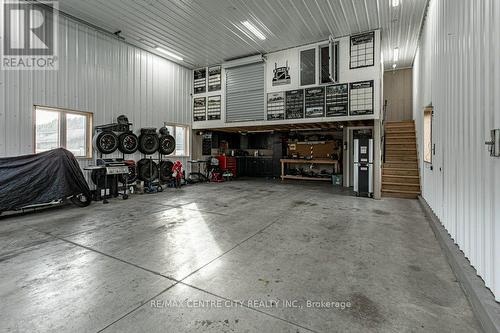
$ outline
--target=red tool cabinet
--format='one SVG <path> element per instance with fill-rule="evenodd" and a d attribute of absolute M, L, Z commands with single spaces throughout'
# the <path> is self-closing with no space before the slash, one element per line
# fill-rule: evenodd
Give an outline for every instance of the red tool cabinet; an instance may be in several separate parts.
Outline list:
<path fill-rule="evenodd" d="M 216 157 L 219 161 L 219 167 L 223 170 L 230 170 L 235 178 L 237 175 L 237 162 L 235 157 L 221 156 Z"/>

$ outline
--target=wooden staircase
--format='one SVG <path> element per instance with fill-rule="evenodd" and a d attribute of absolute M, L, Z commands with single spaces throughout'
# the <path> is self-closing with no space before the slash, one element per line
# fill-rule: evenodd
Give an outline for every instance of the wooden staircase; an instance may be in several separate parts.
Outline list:
<path fill-rule="evenodd" d="M 382 196 L 405 198 L 416 198 L 420 193 L 420 184 L 415 127 L 414 121 L 404 121 L 402 122 L 387 122 L 385 125 L 385 161 L 382 168 Z"/>

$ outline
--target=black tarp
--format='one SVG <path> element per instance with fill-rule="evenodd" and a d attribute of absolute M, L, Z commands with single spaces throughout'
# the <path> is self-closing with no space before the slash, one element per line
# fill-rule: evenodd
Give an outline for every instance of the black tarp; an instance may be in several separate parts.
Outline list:
<path fill-rule="evenodd" d="M 56 200 L 83 193 L 88 198 L 90 198 L 90 190 L 77 161 L 72 153 L 62 148 L 58 148 L 43 153 L 4 158 L 0 158 L 0 211 L 14 210 L 30 205 L 48 203 Z"/>

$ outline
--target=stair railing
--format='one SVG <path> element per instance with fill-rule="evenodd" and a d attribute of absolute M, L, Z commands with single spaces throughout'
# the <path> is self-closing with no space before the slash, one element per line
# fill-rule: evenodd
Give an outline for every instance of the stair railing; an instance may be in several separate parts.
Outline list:
<path fill-rule="evenodd" d="M 382 138 L 381 136 L 382 144 L 382 160 L 384 164 L 386 161 L 386 146 L 385 127 L 386 115 L 387 111 L 387 107 L 388 101 L 386 100 L 384 101 L 383 110 L 383 114 L 381 124 L 382 129 L 381 127 Z"/>

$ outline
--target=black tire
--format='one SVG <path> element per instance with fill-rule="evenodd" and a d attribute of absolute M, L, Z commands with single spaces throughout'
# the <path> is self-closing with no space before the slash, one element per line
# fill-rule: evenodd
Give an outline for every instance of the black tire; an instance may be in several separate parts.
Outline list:
<path fill-rule="evenodd" d="M 127 154 L 132 154 L 136 152 L 138 148 L 139 144 L 138 138 L 135 134 L 131 132 L 126 132 L 128 133 L 123 133 L 118 137 L 118 141 L 119 145 L 118 148 L 122 153 Z"/>
<path fill-rule="evenodd" d="M 171 180 L 173 172 L 172 170 L 173 164 L 174 163 L 168 160 L 163 160 L 165 161 L 161 161 L 159 165 L 159 174 L 160 180 L 165 181 Z"/>
<path fill-rule="evenodd" d="M 129 165 L 128 168 L 129 172 L 127 176 L 127 184 L 130 184 L 136 182 L 137 178 L 137 173 L 136 166 L 134 165 Z M 123 184 L 125 184 L 125 176 L 124 174 L 120 174 L 118 177 L 118 181 Z"/>
<path fill-rule="evenodd" d="M 139 142 L 138 149 L 141 153 L 149 155 L 153 154 L 158 150 L 159 146 L 159 140 L 157 135 L 155 134 L 141 134 L 138 139 Z"/>
<path fill-rule="evenodd" d="M 100 132 L 95 138 L 94 141 L 94 145 L 95 147 L 100 153 L 105 154 L 110 154 L 116 151 L 118 147 L 118 139 L 117 135 L 113 132 L 109 131 L 102 131 L 104 132 Z"/>
<path fill-rule="evenodd" d="M 160 135 L 168 135 L 170 134 L 168 129 L 166 128 L 168 127 L 161 127 L 159 130 Z"/>
<path fill-rule="evenodd" d="M 159 138 L 159 152 L 164 155 L 168 155 L 172 154 L 175 150 L 176 144 L 175 139 L 173 136 L 169 135 L 164 135 Z"/>
<path fill-rule="evenodd" d="M 138 179 L 144 181 L 152 181 L 158 178 L 158 168 L 157 164 L 153 161 L 149 159 L 143 159 L 139 161 L 137 165 L 137 169 Z"/>
<path fill-rule="evenodd" d="M 86 196 L 82 193 L 71 197 L 70 199 L 72 203 L 79 207 L 86 207 L 90 205 L 91 203 L 91 198 Z"/>

